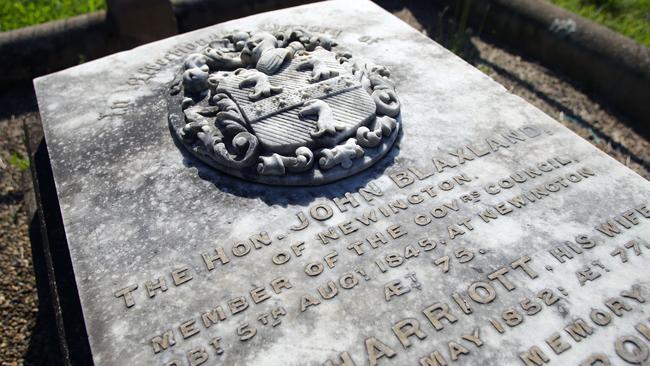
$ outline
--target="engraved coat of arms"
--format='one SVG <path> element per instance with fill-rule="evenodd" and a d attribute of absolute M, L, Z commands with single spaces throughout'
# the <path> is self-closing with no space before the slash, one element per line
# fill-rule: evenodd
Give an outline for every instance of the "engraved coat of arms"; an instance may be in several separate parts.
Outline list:
<path fill-rule="evenodd" d="M 400 123 L 400 104 L 388 71 L 385 67 L 357 59 L 350 53 L 337 47 L 332 39 L 299 28 L 276 32 L 235 32 L 210 44 L 198 53 L 190 54 L 185 60 L 177 82 L 172 85 L 169 117 L 172 129 L 182 144 L 205 163 L 225 173 L 256 182 L 279 185 L 319 185 L 349 176 L 367 168 L 387 153 L 398 135 Z"/>

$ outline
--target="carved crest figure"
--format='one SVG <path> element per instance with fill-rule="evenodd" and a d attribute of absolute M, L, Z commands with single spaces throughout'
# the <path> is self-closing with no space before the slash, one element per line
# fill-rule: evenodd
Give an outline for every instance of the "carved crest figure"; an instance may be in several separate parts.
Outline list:
<path fill-rule="evenodd" d="M 171 87 L 170 122 L 175 133 L 185 147 L 207 164 L 226 173 L 257 182 L 281 185 L 319 185 L 345 177 L 365 169 L 385 155 L 396 139 L 400 124 L 400 104 L 387 68 L 357 59 L 327 37 L 310 33 L 301 28 L 281 32 L 233 33 L 186 58 L 178 79 Z"/>

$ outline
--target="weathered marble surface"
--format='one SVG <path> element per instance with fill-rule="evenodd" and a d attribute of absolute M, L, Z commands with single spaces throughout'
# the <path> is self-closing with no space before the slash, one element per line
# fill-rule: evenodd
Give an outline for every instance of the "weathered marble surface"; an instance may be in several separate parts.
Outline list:
<path fill-rule="evenodd" d="M 650 202 L 650 184 L 440 46 L 369 2 L 344 0 L 310 5 L 241 19 L 168 39 L 37 79 L 35 83 L 71 255 L 95 363 L 100 365 L 187 364 L 209 357 L 205 364 L 306 365 L 341 362 L 338 353 L 347 352 L 357 365 L 366 365 L 378 349 L 367 350 L 366 341 L 376 339 L 387 346 L 377 365 L 417 365 L 437 349 L 449 364 L 488 365 L 525 364 L 518 355 L 537 345 L 552 364 L 575 365 L 597 353 L 620 366 L 629 355 L 614 346 L 624 336 L 634 336 L 645 350 L 650 343 L 634 326 L 640 322 L 650 327 L 648 305 L 620 294 L 635 285 L 647 299 L 650 294 L 649 264 L 650 222 L 641 208 L 633 214 L 637 224 L 618 218 L 630 227 L 612 238 L 595 229 L 599 223 Z M 402 135 L 388 155 L 367 171 L 327 186 L 304 188 L 281 188 L 250 183 L 216 173 L 176 145 L 168 127 L 166 102 L 159 94 L 167 87 L 184 55 L 201 46 L 196 41 L 240 29 L 255 30 L 275 26 L 308 25 L 336 34 L 336 40 L 360 55 L 390 68 L 402 105 Z M 547 187 L 558 191 L 501 216 L 493 206 L 577 171 L 594 172 L 575 184 L 566 180 Z M 492 195 L 484 187 L 553 157 L 569 163 L 540 176 Z M 597 244 L 561 264 L 548 251 L 583 234 Z M 434 171 L 433 158 L 443 158 L 454 165 L 421 180 L 399 189 L 391 176 L 412 168 L 424 173 Z M 383 193 L 369 202 L 355 192 L 359 205 L 340 212 L 332 199 L 374 184 Z M 307 216 L 316 203 L 331 206 L 333 217 L 323 221 L 312 220 L 306 230 L 292 231 L 300 211 Z M 232 252 L 233 245 L 265 230 L 273 241 L 238 258 Z M 524 140 L 477 158 L 466 146 L 471 145 L 478 154 L 487 149 L 486 138 L 495 137 L 505 144 L 503 133 L 513 130 Z M 406 318 L 416 319 L 422 333 L 409 337 L 410 347 L 402 346 L 391 327 Z M 438 331 L 422 311 L 438 302 L 448 305 L 457 322 L 443 321 Z M 497 297 L 485 305 L 469 299 L 467 289 L 478 281 L 491 284 Z M 397 251 L 403 256 L 408 244 L 421 253 L 384 272 L 374 263 Z M 594 332 L 578 343 L 564 328 L 580 317 Z M 349 245 L 381 231 L 389 242 L 374 249 L 366 242 L 361 256 Z M 215 248 L 223 248 L 230 261 L 209 271 L 201 254 L 213 255 Z M 221 305 L 227 318 L 206 329 L 200 314 Z M 155 354 L 151 339 L 171 329 L 176 344 Z M 257 317 L 281 306 L 286 312 L 278 326 L 264 325 Z M 386 300 L 385 285 L 397 280 L 411 291 Z M 148 297 L 145 282 L 163 278 L 169 290 Z M 546 341 L 556 331 L 570 348 L 557 355 Z M 630 245 L 625 263 L 611 253 L 631 240 L 639 242 L 639 256 Z M 617 296 L 630 307 L 616 317 L 604 302 Z M 229 299 L 245 297 L 249 308 L 235 315 L 228 308 Z M 514 289 L 486 276 L 504 266 Z M 561 299 L 549 307 L 535 295 L 547 287 Z M 596 325 L 589 317 L 593 308 L 611 315 L 609 325 Z M 501 315 L 514 307 L 524 321 L 510 328 Z M 335 280 L 339 295 L 325 301 L 317 291 Z M 316 234 L 334 226 L 340 238 L 323 245 Z M 468 300 L 473 312 L 466 316 L 451 297 L 455 291 Z M 355 218 L 375 208 L 378 220 L 366 227 Z M 133 307 L 113 293 L 132 284 Z M 255 305 L 249 291 L 263 286 L 269 298 Z M 275 294 L 270 282 L 284 276 L 292 286 Z M 301 312 L 301 297 L 307 293 L 322 302 Z M 470 180 L 447 191 L 443 182 L 463 174 Z M 351 272 L 359 284 L 344 290 L 338 279 Z M 527 255 L 533 276 L 510 264 Z M 314 261 L 323 266 L 323 274 L 308 276 L 304 268 Z M 576 272 L 590 266 L 592 279 L 581 286 Z M 459 149 L 474 159 L 460 164 L 450 153 Z M 445 217 L 435 219 L 430 211 L 446 204 L 459 210 L 447 208 Z M 392 240 L 386 230 L 397 224 L 405 235 Z M 279 253 L 289 253 L 291 260 L 278 266 L 271 261 Z M 256 336 L 244 341 L 249 330 L 236 331 L 244 322 L 256 329 Z M 388 204 L 399 199 L 408 207 L 393 214 Z M 481 343 L 462 339 L 479 326 Z M 438 244 L 426 252 L 417 243 L 425 237 Z M 542 310 L 522 309 L 521 300 L 532 299 Z M 490 209 L 498 218 L 486 223 L 478 214 Z M 177 287 L 171 273 L 184 268 L 175 278 L 181 283 L 185 272 L 193 278 Z M 506 331 L 500 335 L 489 320 L 497 318 Z M 220 336 L 220 356 L 209 342 Z M 182 330 L 192 334 L 191 319 L 199 333 L 183 339 Z M 343 236 L 347 220 L 358 230 Z M 432 221 L 423 227 L 415 223 L 424 216 Z M 436 198 L 421 192 L 432 185 Z M 450 257 L 448 272 L 444 272 L 444 256 Z M 419 288 L 407 277 L 414 272 Z M 471 261 L 461 248 L 474 253 Z M 458 231 L 451 240 L 449 226 Z M 457 352 L 453 361 L 450 346 Z"/>

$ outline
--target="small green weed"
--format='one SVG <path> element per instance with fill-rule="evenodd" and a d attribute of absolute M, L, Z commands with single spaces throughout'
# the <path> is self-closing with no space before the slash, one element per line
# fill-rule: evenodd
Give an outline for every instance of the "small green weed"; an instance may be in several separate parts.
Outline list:
<path fill-rule="evenodd" d="M 8 162 L 9 165 L 22 171 L 28 170 L 30 166 L 30 162 L 28 158 L 14 152 L 15 153 L 12 153 L 11 157 Z"/>
<path fill-rule="evenodd" d="M 487 75 L 490 75 L 494 73 L 494 70 L 490 67 L 486 65 L 481 63 L 476 66 L 480 71 Z"/>

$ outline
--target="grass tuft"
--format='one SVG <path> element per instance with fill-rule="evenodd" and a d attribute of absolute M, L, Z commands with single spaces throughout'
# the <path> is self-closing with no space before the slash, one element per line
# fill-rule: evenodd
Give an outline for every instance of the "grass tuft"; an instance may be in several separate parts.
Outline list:
<path fill-rule="evenodd" d="M 650 0 L 550 0 L 555 4 L 584 17 L 608 27 L 613 30 L 627 36 L 650 48 Z"/>
<path fill-rule="evenodd" d="M 95 11 L 105 9 L 106 5 L 106 0 L 0 0 L 0 31 L 5 31 L 64 18 Z"/>

